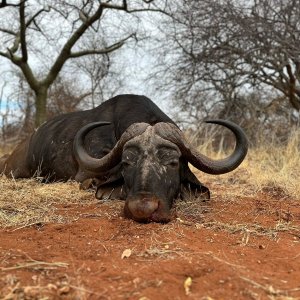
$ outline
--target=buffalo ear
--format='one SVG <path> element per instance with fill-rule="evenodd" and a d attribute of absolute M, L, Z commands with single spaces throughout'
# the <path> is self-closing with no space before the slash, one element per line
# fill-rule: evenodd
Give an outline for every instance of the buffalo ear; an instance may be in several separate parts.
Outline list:
<path fill-rule="evenodd" d="M 118 165 L 107 172 L 97 176 L 95 173 L 88 172 L 80 170 L 76 176 L 77 180 L 81 178 L 80 189 L 85 190 L 96 190 L 95 197 L 100 200 L 105 200 L 118 199 L 122 200 L 126 198 L 125 192 L 123 187 L 124 185 L 124 180 L 121 171 L 120 165 Z"/>
<path fill-rule="evenodd" d="M 187 163 L 182 163 L 180 173 L 181 179 L 180 198 L 184 200 L 191 200 L 198 199 L 196 200 L 206 201 L 210 199 L 210 193 L 209 189 L 205 186 L 201 184 L 201 183 L 191 171 Z"/>
<path fill-rule="evenodd" d="M 100 180 L 96 185 L 96 193 L 95 195 L 97 199 L 104 200 L 110 200 L 115 199 L 124 200 L 126 197 L 124 186 L 124 181 L 123 177 L 121 173 L 121 169 L 120 165 L 117 165 L 117 166 L 110 170 L 106 175 L 106 180 L 101 182 Z"/>
<path fill-rule="evenodd" d="M 124 187 L 122 183 L 120 184 L 117 182 L 113 182 L 111 183 L 105 184 L 97 187 L 96 193 L 95 195 L 97 199 L 102 200 L 115 200 L 113 199 L 120 200 L 124 200 L 126 197 L 124 191 Z"/>

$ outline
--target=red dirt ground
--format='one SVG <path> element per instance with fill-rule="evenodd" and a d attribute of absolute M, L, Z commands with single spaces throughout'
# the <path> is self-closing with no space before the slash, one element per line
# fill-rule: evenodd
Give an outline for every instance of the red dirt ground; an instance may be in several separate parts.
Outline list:
<path fill-rule="evenodd" d="M 70 205 L 59 208 L 60 214 L 70 217 L 74 220 L 67 224 L 36 224 L 32 227 L 0 229 L 0 299 L 7 299 L 166 299 L 300 299 L 300 216 L 299 201 L 294 200 L 278 191 L 266 190 L 255 196 L 227 198 L 222 196 L 231 191 L 215 184 L 209 186 L 216 196 L 207 203 L 197 203 L 203 207 L 199 217 L 192 213 L 193 209 L 177 210 L 177 218 L 168 224 L 140 224 L 123 218 L 122 211 L 123 203 L 119 201 L 89 205 Z M 126 257 L 121 258 L 125 249 L 131 249 Z"/>

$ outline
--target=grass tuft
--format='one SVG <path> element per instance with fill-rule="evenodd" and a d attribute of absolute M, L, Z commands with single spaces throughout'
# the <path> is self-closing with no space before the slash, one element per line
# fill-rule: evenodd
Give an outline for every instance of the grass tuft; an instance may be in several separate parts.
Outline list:
<path fill-rule="evenodd" d="M 279 145 L 275 143 L 263 143 L 256 147 L 250 147 L 247 155 L 244 161 L 237 169 L 232 172 L 219 176 L 203 174 L 196 170 L 192 170 L 199 175 L 199 178 L 205 181 L 214 182 L 218 184 L 232 184 L 234 189 L 238 188 L 241 195 L 253 195 L 262 192 L 269 193 L 278 198 L 284 198 L 291 197 L 300 200 L 300 187 L 299 183 L 300 171 L 300 131 L 295 131 L 289 136 L 287 143 L 283 145 Z M 199 147 L 199 151 L 204 154 L 215 159 L 219 159 L 229 155 L 230 151 L 224 151 L 221 147 L 214 152 L 211 140 Z"/>
<path fill-rule="evenodd" d="M 34 179 L 29 179 L 13 180 L 0 175 L 0 227 L 8 227 L 13 226 L 22 227 L 30 226 L 36 224 L 42 224 L 51 222 L 62 223 L 67 222 L 66 217 L 61 215 L 57 212 L 59 206 L 68 204 L 95 203 L 94 194 L 80 190 L 76 182 L 59 183 L 47 184 L 43 184 Z"/>

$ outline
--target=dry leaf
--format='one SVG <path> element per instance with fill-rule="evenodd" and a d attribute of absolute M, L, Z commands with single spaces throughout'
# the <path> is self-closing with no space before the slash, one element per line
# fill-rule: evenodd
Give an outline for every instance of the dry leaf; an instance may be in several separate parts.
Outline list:
<path fill-rule="evenodd" d="M 192 284 L 192 279 L 191 277 L 187 277 L 185 281 L 184 282 L 184 287 L 186 295 L 189 295 L 190 293 L 190 288 Z"/>
<path fill-rule="evenodd" d="M 130 249 L 125 249 L 122 254 L 121 257 L 121 259 L 127 258 L 131 256 L 132 252 L 132 250 Z"/>
<path fill-rule="evenodd" d="M 181 224 L 185 225 L 190 226 L 194 225 L 194 223 L 187 221 L 180 219 L 182 218 L 177 217 L 176 220 L 178 220 Z"/>

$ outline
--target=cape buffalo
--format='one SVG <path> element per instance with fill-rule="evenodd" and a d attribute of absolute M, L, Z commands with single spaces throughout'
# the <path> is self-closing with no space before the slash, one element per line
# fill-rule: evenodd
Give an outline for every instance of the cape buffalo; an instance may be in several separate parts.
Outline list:
<path fill-rule="evenodd" d="M 247 139 L 242 129 L 237 125 L 229 121 L 221 120 L 212 120 L 207 122 L 221 125 L 226 127 L 234 133 L 236 140 L 236 145 L 232 154 L 227 158 L 220 160 L 213 160 L 201 154 L 187 142 L 182 133 L 173 121 L 165 114 L 149 99 L 143 96 L 133 95 L 119 95 L 105 102 L 94 109 L 60 115 L 45 123 L 40 127 L 26 140 L 17 146 L 10 156 L 6 156 L 0 160 L 0 172 L 15 178 L 38 176 L 42 177 L 49 181 L 53 181 L 73 179 L 84 184 L 92 180 L 97 185 L 96 195 L 98 199 L 111 198 L 125 199 L 124 215 L 140 222 L 154 221 L 159 222 L 169 222 L 173 200 L 178 197 L 183 198 L 190 196 L 209 198 L 209 190 L 201 184 L 189 168 L 188 162 L 201 171 L 211 174 L 221 174 L 229 172 L 237 168 L 244 158 L 247 152 L 248 144 Z"/>

